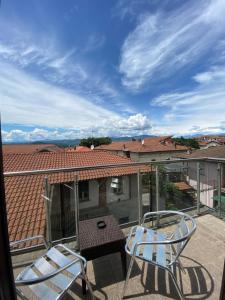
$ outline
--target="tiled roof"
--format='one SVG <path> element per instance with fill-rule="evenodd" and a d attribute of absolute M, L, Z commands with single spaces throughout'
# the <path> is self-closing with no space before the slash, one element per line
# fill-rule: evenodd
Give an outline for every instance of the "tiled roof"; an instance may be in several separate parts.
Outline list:
<path fill-rule="evenodd" d="M 46 153 L 24 154 L 14 154 L 4 155 L 4 171 L 7 172 L 33 170 L 43 170 L 59 168 L 67 168 L 89 166 L 97 166 L 111 164 L 131 163 L 131 159 L 123 157 L 104 151 L 92 151 L 90 152 L 74 152 Z"/>
<path fill-rule="evenodd" d="M 155 137 L 145 138 L 142 142 L 141 140 L 129 141 L 124 141 L 112 142 L 111 144 L 107 145 L 102 145 L 95 148 L 97 150 L 126 151 L 142 153 L 153 152 L 167 152 L 182 151 L 186 151 L 189 149 L 185 146 L 183 146 L 176 144 L 172 141 L 170 136 L 162 137 Z"/>
<path fill-rule="evenodd" d="M 74 147 L 69 147 L 65 148 L 65 151 L 68 152 L 88 152 L 93 151 L 89 148 L 84 146 L 76 146 Z"/>
<path fill-rule="evenodd" d="M 76 175 L 78 175 L 79 180 L 86 180 L 125 175 L 137 173 L 139 168 L 142 171 L 149 171 L 149 167 L 143 166 L 121 166 L 120 163 L 132 163 L 130 159 L 111 154 L 107 152 L 94 151 L 85 153 L 48 153 L 26 154 L 18 154 L 4 155 L 4 172 L 15 171 L 33 170 L 40 169 L 44 170 L 53 168 L 68 167 L 94 166 L 106 164 L 118 164 L 113 168 L 107 168 L 87 170 L 76 172 L 56 172 L 47 175 L 50 184 L 57 183 L 70 182 L 74 180 Z M 13 176 L 5 176 L 5 181 L 8 223 L 9 233 L 11 241 L 18 240 L 39 234 L 43 235 L 45 231 L 45 215 L 44 200 L 42 196 L 44 192 L 44 181 L 46 174 L 39 175 Z"/>
<path fill-rule="evenodd" d="M 34 153 L 43 151 L 54 152 L 64 151 L 63 149 L 53 144 L 4 144 L 3 147 L 3 153 L 6 154 L 26 153 Z"/>
<path fill-rule="evenodd" d="M 179 190 L 183 191 L 187 190 L 185 191 L 189 190 L 193 190 L 193 187 L 188 184 L 185 182 L 175 182 L 174 184 Z"/>
<path fill-rule="evenodd" d="M 209 157 L 214 158 L 225 158 L 225 145 L 220 145 L 222 146 L 209 147 L 211 148 L 197 150 L 192 152 L 193 153 L 187 154 L 180 154 L 175 157 L 184 158 L 205 158 Z"/>

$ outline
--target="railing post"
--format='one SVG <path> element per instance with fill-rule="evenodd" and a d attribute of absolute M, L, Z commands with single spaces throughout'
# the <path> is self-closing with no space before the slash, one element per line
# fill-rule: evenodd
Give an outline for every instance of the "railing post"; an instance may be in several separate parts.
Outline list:
<path fill-rule="evenodd" d="M 217 188 L 218 198 L 219 204 L 218 202 L 219 213 L 219 217 L 221 217 L 221 163 L 218 163 L 217 168 Z"/>
<path fill-rule="evenodd" d="M 156 211 L 159 211 L 160 210 L 159 203 L 159 169 L 157 164 L 155 168 L 156 176 Z M 159 225 L 160 221 L 160 219 L 158 215 L 157 217 L 157 226 Z"/>
<path fill-rule="evenodd" d="M 200 166 L 200 162 L 197 162 L 197 215 L 201 214 L 200 213 L 200 191 L 201 193 L 200 188 L 200 172 L 201 170 Z"/>
<path fill-rule="evenodd" d="M 51 204 L 50 193 L 50 189 L 48 179 L 48 177 L 45 177 L 44 188 L 45 192 L 45 196 L 44 201 L 45 201 L 46 219 L 46 238 L 49 246 L 50 245 L 51 247 L 52 243 L 52 238 L 51 221 Z"/>
<path fill-rule="evenodd" d="M 141 223 L 142 215 L 142 176 L 139 168 L 137 175 L 137 180 L 138 196 L 138 220 L 139 224 Z"/>
<path fill-rule="evenodd" d="M 74 193 L 75 209 L 75 225 L 77 241 L 77 247 L 79 250 L 79 189 L 78 182 L 79 184 L 78 177 L 78 176 L 76 176 L 74 182 L 74 189 L 73 187 Z"/>

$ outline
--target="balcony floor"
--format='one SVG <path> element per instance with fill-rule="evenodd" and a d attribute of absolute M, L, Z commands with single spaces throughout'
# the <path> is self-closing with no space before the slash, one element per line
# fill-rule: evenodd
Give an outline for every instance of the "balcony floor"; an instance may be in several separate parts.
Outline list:
<path fill-rule="evenodd" d="M 177 267 L 177 276 L 179 285 L 182 287 L 183 293 L 186 299 L 219 299 L 222 275 L 222 271 L 225 255 L 225 222 L 208 214 L 197 218 L 197 230 L 182 254 L 181 260 L 185 269 L 186 273 L 181 272 Z M 125 299 L 150 299 L 154 300 L 163 299 L 179 299 L 174 286 L 167 273 L 152 266 L 139 261 L 137 261 L 134 267 L 128 287 Z M 121 295 L 124 282 L 119 254 L 114 254 L 100 258 L 88 263 L 87 273 L 93 288 L 96 299 L 121 299 Z M 65 297 L 66 300 L 79 299 L 91 299 L 90 295 L 82 296 L 80 282 L 77 282 Z"/>

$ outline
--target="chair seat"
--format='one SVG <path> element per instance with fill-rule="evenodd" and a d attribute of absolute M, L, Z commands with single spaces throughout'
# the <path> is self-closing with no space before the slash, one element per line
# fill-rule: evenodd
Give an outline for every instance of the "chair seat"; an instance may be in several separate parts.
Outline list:
<path fill-rule="evenodd" d="M 58 274 L 44 282 L 36 283 L 38 284 L 29 284 L 28 286 L 35 296 L 40 299 L 52 300 L 59 299 L 64 292 L 81 273 L 81 264 L 78 259 L 74 264 Z M 56 247 L 53 247 L 43 256 L 35 261 L 34 263 L 23 271 L 17 276 L 16 281 L 26 280 L 37 279 L 54 272 L 63 267 L 71 263 L 74 258 L 73 256 L 69 257 L 60 252 Z"/>
<path fill-rule="evenodd" d="M 135 255 L 137 257 L 144 260 L 151 261 L 156 264 L 165 267 L 167 267 L 171 260 L 172 255 L 173 257 L 173 252 L 171 247 L 170 246 L 162 245 L 156 244 L 158 245 L 143 245 L 137 248 Z M 134 235 L 132 235 L 128 238 L 127 242 L 129 254 L 132 255 L 134 251 L 136 242 L 137 243 L 143 242 L 160 241 L 164 241 L 167 239 L 167 235 L 164 233 L 150 229 L 145 228 L 141 226 L 137 226 Z"/>

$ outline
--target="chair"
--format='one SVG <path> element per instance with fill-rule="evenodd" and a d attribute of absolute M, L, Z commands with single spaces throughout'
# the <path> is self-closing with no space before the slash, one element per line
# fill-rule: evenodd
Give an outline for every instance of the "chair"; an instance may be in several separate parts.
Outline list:
<path fill-rule="evenodd" d="M 57 300 L 62 298 L 78 277 L 86 281 L 88 287 L 93 299 L 94 297 L 92 289 L 85 272 L 86 266 L 86 260 L 81 256 L 61 244 L 56 245 L 56 246 L 49 248 L 45 254 L 36 260 L 19 274 L 15 280 L 16 290 L 21 299 L 30 299 L 34 297 L 43 300 Z M 11 248 L 20 247 L 24 243 L 39 239 L 42 239 L 47 250 L 47 244 L 42 236 L 34 236 L 36 237 L 29 238 L 9 244 Z M 21 287 L 28 286 L 28 291 L 29 296 L 25 296 L 21 288 Z"/>
<path fill-rule="evenodd" d="M 137 258 L 168 271 L 171 276 L 181 299 L 184 299 L 183 295 L 177 283 L 175 275 L 175 266 L 178 262 L 183 270 L 179 257 L 185 247 L 196 229 L 196 224 L 194 219 L 188 215 L 181 212 L 173 211 L 159 211 L 145 214 L 141 223 L 141 225 L 135 226 L 132 228 L 127 240 L 125 248 L 126 251 L 131 257 L 126 279 L 124 286 L 122 298 L 124 297 L 128 283 L 134 261 Z M 166 215 L 177 219 L 177 224 L 172 234 L 169 234 L 162 230 L 154 230 L 149 228 L 145 225 L 145 221 L 155 217 L 157 220 Z"/>

